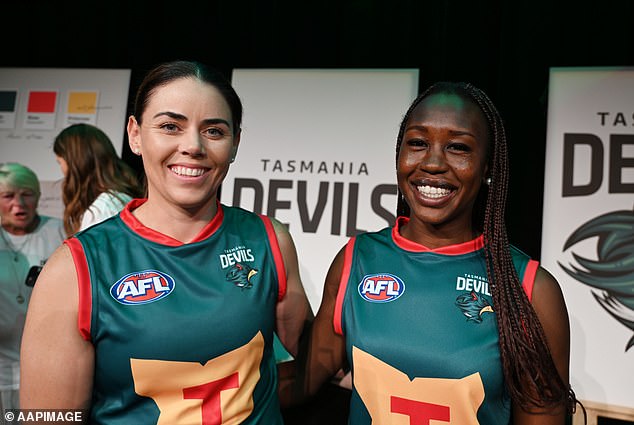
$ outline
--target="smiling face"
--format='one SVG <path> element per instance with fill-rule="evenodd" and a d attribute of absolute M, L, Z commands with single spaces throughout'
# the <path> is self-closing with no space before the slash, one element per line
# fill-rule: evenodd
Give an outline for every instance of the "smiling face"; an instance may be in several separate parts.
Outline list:
<path fill-rule="evenodd" d="M 216 193 L 226 174 L 237 149 L 239 137 L 233 127 L 231 111 L 225 99 L 214 86 L 192 78 L 179 78 L 156 88 L 150 98 L 139 123 L 131 116 L 128 123 L 128 132 L 131 150 L 141 152 L 148 185 L 148 207 L 186 210 L 194 214 L 198 211 L 215 210 Z"/>
<path fill-rule="evenodd" d="M 472 214 L 475 201 L 486 172 L 486 166 L 489 135 L 485 116 L 476 104 L 455 94 L 437 93 L 423 99 L 412 112 L 405 126 L 397 163 L 397 175 L 399 187 L 410 208 L 410 223 L 417 227 L 440 229 L 447 232 L 446 234 L 461 240 L 469 240 L 472 236 Z"/>

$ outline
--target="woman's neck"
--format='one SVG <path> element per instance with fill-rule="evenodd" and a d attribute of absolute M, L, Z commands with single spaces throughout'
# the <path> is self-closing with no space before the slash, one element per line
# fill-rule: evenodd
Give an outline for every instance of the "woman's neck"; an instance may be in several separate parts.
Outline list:
<path fill-rule="evenodd" d="M 399 227 L 399 232 L 402 237 L 417 243 L 431 249 L 435 249 L 447 246 L 459 244 L 470 241 L 478 237 L 479 233 L 469 225 L 454 223 L 439 226 L 411 219 Z"/>
<path fill-rule="evenodd" d="M 218 204 L 214 198 L 214 202 L 203 208 L 190 209 L 176 208 L 156 208 L 148 201 L 132 211 L 132 214 L 145 226 L 186 244 L 199 235 L 202 230 L 214 217 L 218 210 Z"/>

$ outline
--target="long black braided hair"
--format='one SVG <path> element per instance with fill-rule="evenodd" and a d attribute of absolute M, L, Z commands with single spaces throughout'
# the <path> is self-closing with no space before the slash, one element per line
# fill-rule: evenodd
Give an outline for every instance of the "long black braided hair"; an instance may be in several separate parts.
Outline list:
<path fill-rule="evenodd" d="M 542 326 L 524 291 L 512 261 L 505 222 L 505 215 L 509 176 L 509 164 L 505 131 L 501 117 L 489 97 L 481 90 L 468 83 L 458 82 L 438 82 L 419 95 L 409 108 L 401 122 L 396 145 L 396 158 L 397 164 L 401 144 L 407 123 L 413 111 L 423 99 L 438 93 L 453 94 L 472 102 L 480 108 L 487 120 L 491 142 L 488 149 L 489 185 L 482 185 L 475 204 L 473 215 L 474 227 L 483 233 L 485 247 L 487 272 L 496 312 L 499 334 L 500 353 L 506 385 L 511 397 L 524 411 L 565 405 L 569 415 L 574 412 L 577 402 L 575 395 L 568 383 L 562 380 L 553 361 Z M 410 210 L 399 188 L 397 211 L 398 216 L 409 216 Z"/>

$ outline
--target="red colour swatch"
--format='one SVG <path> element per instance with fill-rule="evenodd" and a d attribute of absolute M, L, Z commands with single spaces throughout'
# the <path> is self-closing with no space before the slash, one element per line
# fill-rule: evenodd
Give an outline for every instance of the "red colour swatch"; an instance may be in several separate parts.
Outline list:
<path fill-rule="evenodd" d="M 51 113 L 55 112 L 55 108 L 56 102 L 57 92 L 51 91 L 31 91 L 29 95 L 29 99 L 28 103 L 27 112 L 32 113 Z"/>

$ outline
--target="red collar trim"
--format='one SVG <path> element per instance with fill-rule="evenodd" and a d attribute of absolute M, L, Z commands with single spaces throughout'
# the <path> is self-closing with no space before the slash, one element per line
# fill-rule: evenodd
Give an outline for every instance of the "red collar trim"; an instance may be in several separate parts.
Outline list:
<path fill-rule="evenodd" d="M 430 252 L 451 255 L 460 255 L 476 251 L 484 247 L 484 236 L 481 235 L 474 239 L 463 243 L 441 247 L 435 249 L 431 249 L 401 236 L 400 231 L 401 226 L 409 222 L 409 217 L 399 216 L 392 230 L 392 237 L 396 245 L 405 250 L 413 252 Z"/>
<path fill-rule="evenodd" d="M 140 222 L 132 213 L 133 210 L 145 203 L 148 199 L 132 199 L 124 208 L 121 212 L 120 216 L 122 220 L 129 228 L 140 236 L 151 241 L 161 244 L 171 246 L 179 246 L 184 245 L 184 243 L 169 236 L 147 227 Z M 213 218 L 190 243 L 198 242 L 203 240 L 215 233 L 222 223 L 224 216 L 224 212 L 221 204 L 217 200 L 217 213 Z"/>

